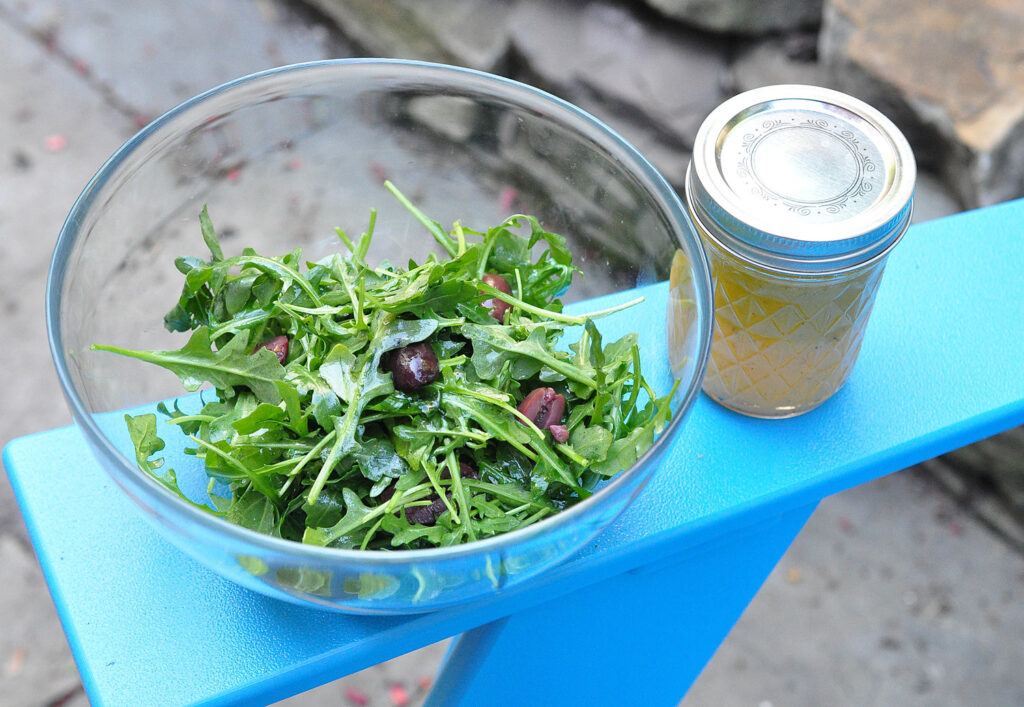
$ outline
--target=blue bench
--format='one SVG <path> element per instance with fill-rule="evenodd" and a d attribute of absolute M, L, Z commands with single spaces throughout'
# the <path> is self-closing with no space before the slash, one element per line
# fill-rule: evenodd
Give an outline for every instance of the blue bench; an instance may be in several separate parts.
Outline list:
<path fill-rule="evenodd" d="M 1024 199 L 915 226 L 892 254 L 857 366 L 849 383 L 821 408 L 789 421 L 759 421 L 728 412 L 702 397 L 655 478 L 616 523 L 572 559 L 536 579 L 472 605 L 409 617 L 366 617 L 330 613 L 281 603 L 234 586 L 193 562 L 154 533 L 95 461 L 74 427 L 16 439 L 4 450 L 4 461 L 90 699 L 98 705 L 254 704 L 272 702 L 447 637 L 458 635 L 427 703 L 434 705 L 673 705 L 681 698 L 822 498 L 1024 422 Z"/>

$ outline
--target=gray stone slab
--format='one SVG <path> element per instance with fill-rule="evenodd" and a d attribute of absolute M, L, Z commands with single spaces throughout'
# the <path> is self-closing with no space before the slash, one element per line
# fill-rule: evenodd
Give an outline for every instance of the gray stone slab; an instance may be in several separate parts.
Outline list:
<path fill-rule="evenodd" d="M 832 497 L 822 503 L 682 703 L 683 707 L 771 705 L 794 707 L 828 705 L 1024 705 L 1024 682 L 1020 677 L 1024 628 L 1024 560 L 918 470 L 909 470 Z"/>
<path fill-rule="evenodd" d="M 893 3 L 889 0 L 829 0 L 825 5 L 820 46 L 823 61 L 833 72 L 839 88 L 881 106 L 907 132 L 911 142 L 969 207 L 998 203 L 1024 194 L 1024 68 L 1020 60 L 1020 38 L 1024 30 L 1024 3 L 1001 0 L 980 0 L 966 4 L 956 0 Z"/>
<path fill-rule="evenodd" d="M 0 443 L 17 436 L 70 423 L 70 419 L 49 355 L 44 317 L 44 287 L 51 254 L 64 219 L 82 188 L 102 163 L 135 130 L 131 120 L 111 109 L 80 74 L 45 51 L 41 43 L 26 36 L 0 17 L 0 64 L 6 68 L 0 88 L 0 223 L 0 256 L 5 263 L 17 263 L 0 282 L 0 304 L 5 330 L 18 333 L 5 341 L 5 362 L 19 374 L 8 376 L 0 392 L 0 404 L 5 412 L 0 418 Z M 28 541 L 5 476 L 0 483 L 0 532 L 13 532 Z"/>
<path fill-rule="evenodd" d="M 670 17 L 711 31 L 750 34 L 758 34 L 815 25 L 820 21 L 823 0 L 646 0 L 647 4 Z"/>
<path fill-rule="evenodd" d="M 764 86 L 779 84 L 802 84 L 834 88 L 830 72 L 816 61 L 801 60 L 792 56 L 792 39 L 778 37 L 757 42 L 740 50 L 729 68 L 729 85 L 737 93 Z"/>
<path fill-rule="evenodd" d="M 418 707 L 423 703 L 430 685 L 445 654 L 449 641 L 442 641 L 301 694 L 275 704 L 284 707 L 336 707 L 340 705 L 358 706 L 361 698 L 365 697 L 369 706 L 399 704 L 402 693 L 408 697 L 407 707 Z"/>
<path fill-rule="evenodd" d="M 43 586 L 42 574 L 31 551 L 12 535 L 0 535 L 0 564 L 3 568 L 3 593 L 0 597 L 0 661 L 0 704 L 18 706 L 46 705 L 61 697 L 74 694 L 79 685 L 79 677 L 54 608 Z"/>
<path fill-rule="evenodd" d="M 917 223 L 961 212 L 963 208 L 953 191 L 938 177 L 931 172 L 919 171 L 916 188 L 914 196 L 914 209 L 912 217 L 912 223 Z"/>
<path fill-rule="evenodd" d="M 417 15 L 404 3 L 391 2 L 383 3 L 372 0 L 303 0 L 333 21 L 339 31 L 361 48 L 366 55 L 428 61 L 451 64 L 459 63 L 457 57 L 431 32 L 417 20 Z"/>
<path fill-rule="evenodd" d="M 199 3 L 189 0 L 166 0 L 162 2 L 126 5 L 118 0 L 40 0 L 29 3 L 22 0 L 0 0 L 0 6 L 46 41 L 57 55 L 65 58 L 110 102 L 134 115 L 139 122 L 151 119 L 186 99 L 229 80 L 276 66 L 351 54 L 349 46 L 331 35 L 324 26 L 313 24 L 283 4 L 269 0 Z"/>
<path fill-rule="evenodd" d="M 528 75 L 563 97 L 577 102 L 589 97 L 635 115 L 635 122 L 643 123 L 665 141 L 674 142 L 684 149 L 691 146 L 700 122 L 722 100 L 729 42 L 671 26 L 646 22 L 622 6 L 603 2 L 589 2 L 581 5 L 521 0 L 509 22 L 514 45 Z"/>
<path fill-rule="evenodd" d="M 357 43 L 370 55 L 423 60 L 459 65 L 490 72 L 502 73 L 506 70 L 509 48 L 507 18 L 517 5 L 517 0 L 480 0 L 470 3 L 459 0 L 393 0 L 387 4 L 374 0 L 309 0 L 310 3 L 336 22 L 343 33 Z"/>

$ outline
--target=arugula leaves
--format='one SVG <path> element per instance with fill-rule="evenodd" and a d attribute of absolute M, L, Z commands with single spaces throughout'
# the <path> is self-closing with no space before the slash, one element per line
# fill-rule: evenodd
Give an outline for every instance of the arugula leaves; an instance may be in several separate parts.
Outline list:
<path fill-rule="evenodd" d="M 219 389 L 228 389 L 237 385 L 247 387 L 261 400 L 271 404 L 278 404 L 282 398 L 275 384 L 284 378 L 284 370 L 273 353 L 265 348 L 252 352 L 248 344 L 249 338 L 246 332 L 235 334 L 220 350 L 212 350 L 209 328 L 202 326 L 195 331 L 182 349 L 175 351 L 134 351 L 110 346 L 94 345 L 93 349 L 117 353 L 160 365 L 176 373 L 187 391 L 195 391 L 205 382 L 209 382 Z"/>
<path fill-rule="evenodd" d="M 159 405 L 158 412 L 192 442 L 185 451 L 199 459 L 211 477 L 229 486 L 230 499 L 211 496 L 210 511 L 258 532 L 316 545 L 367 549 L 420 548 L 469 542 L 529 525 L 590 495 L 597 483 L 636 463 L 671 417 L 670 395 L 657 398 L 642 376 L 635 334 L 605 345 L 593 320 L 629 305 L 581 316 L 566 315 L 559 300 L 578 271 L 562 236 L 545 231 L 534 216 L 516 215 L 483 232 L 456 225 L 447 233 L 388 182 L 387 186 L 445 251 L 404 268 L 365 262 L 376 222 L 375 212 L 358 240 L 336 230 L 348 252 L 305 264 L 299 250 L 272 258 L 247 249 L 237 256 L 225 256 L 205 206 L 198 219 L 210 258 L 182 257 L 175 262 L 184 279 L 180 299 L 163 320 L 168 331 L 192 331 L 183 348 L 173 351 L 140 351 L 105 345 L 92 347 L 162 366 L 178 375 L 186 391 L 210 384 L 217 393 L 196 415 Z M 438 358 L 438 378 L 415 391 L 396 390 L 386 364 L 391 351 L 424 342 Z M 179 495 L 173 470 L 164 470 L 156 415 L 125 417 L 140 468 Z M 538 387 L 550 387 L 567 402 L 558 439 L 516 411 L 522 399 Z M 485 302 L 496 297 L 511 304 L 502 322 L 493 319 Z M 485 274 L 500 275 L 510 284 L 510 295 L 481 281 Z M 566 347 L 566 327 L 583 325 L 581 339 Z M 287 338 L 287 351 L 261 345 Z"/>

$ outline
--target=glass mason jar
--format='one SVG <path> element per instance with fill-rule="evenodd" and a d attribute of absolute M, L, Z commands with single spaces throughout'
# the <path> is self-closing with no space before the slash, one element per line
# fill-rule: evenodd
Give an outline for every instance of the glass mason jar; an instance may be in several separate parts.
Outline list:
<path fill-rule="evenodd" d="M 702 389 L 715 401 L 740 413 L 763 418 L 793 417 L 817 407 L 842 387 L 854 366 L 887 256 L 909 226 L 916 170 L 913 154 L 903 134 L 875 108 L 842 93 L 817 87 L 788 85 L 751 90 L 727 101 L 709 115 L 698 132 L 686 184 L 686 205 L 708 256 L 714 286 L 715 320 L 712 349 Z"/>

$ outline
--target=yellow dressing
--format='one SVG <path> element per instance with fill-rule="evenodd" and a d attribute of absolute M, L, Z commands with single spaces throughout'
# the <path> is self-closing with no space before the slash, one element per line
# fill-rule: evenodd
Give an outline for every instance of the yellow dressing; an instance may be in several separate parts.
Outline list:
<path fill-rule="evenodd" d="M 715 322 L 710 358 L 702 389 L 720 404 L 746 414 L 764 417 L 788 417 L 811 410 L 837 391 L 847 379 L 857 356 L 883 266 L 883 261 L 847 273 L 819 276 L 800 276 L 769 272 L 737 260 L 705 237 L 704 244 L 709 258 L 715 297 Z"/>

